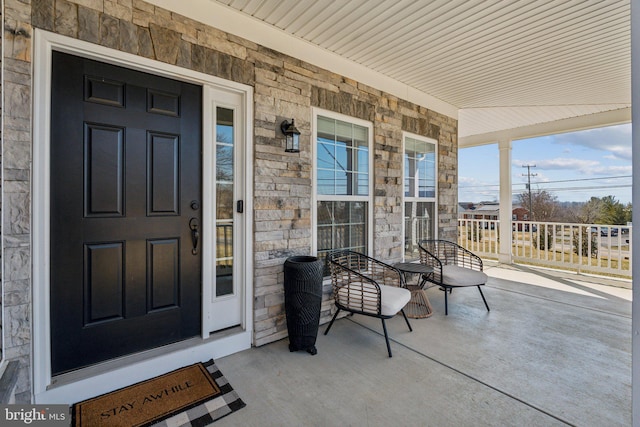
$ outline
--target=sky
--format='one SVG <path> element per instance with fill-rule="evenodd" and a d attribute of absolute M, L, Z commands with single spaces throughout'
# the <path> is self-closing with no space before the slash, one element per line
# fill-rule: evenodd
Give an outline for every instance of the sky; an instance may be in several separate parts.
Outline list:
<path fill-rule="evenodd" d="M 579 202 L 588 201 L 592 196 L 599 197 L 614 196 L 616 200 L 624 204 L 631 202 L 632 163 L 631 156 L 631 124 L 620 125 L 521 140 L 513 140 L 512 145 L 512 165 L 511 170 L 513 199 L 515 204 L 519 194 L 526 191 L 527 171 L 526 165 L 535 166 L 529 168 L 532 190 L 545 190 L 557 197 L 558 202 L 570 201 Z M 483 146 L 459 149 L 459 187 L 458 198 L 460 202 L 499 201 L 499 153 L 497 143 Z"/>

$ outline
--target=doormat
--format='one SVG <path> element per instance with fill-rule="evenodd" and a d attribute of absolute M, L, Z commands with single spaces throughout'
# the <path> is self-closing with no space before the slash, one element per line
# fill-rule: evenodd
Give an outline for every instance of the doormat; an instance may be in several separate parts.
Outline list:
<path fill-rule="evenodd" d="M 72 427 L 144 427 L 154 425 L 162 427 L 204 426 L 246 406 L 216 366 L 213 360 L 203 363 L 198 363 L 168 373 L 73 405 L 72 412 Z"/>

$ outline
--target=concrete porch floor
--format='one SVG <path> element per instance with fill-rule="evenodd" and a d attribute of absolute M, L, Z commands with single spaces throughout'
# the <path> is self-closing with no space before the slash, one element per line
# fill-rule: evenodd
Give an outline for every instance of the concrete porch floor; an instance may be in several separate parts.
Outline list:
<path fill-rule="evenodd" d="M 318 354 L 313 357 L 305 352 L 289 353 L 287 339 L 219 359 L 216 363 L 248 406 L 217 422 L 216 426 L 520 426 L 631 426 L 631 283 L 516 266 L 484 265 L 490 279 L 484 291 L 492 312 L 487 312 L 476 289 L 455 289 L 449 300 L 449 316 L 444 316 L 443 292 L 433 287 L 426 292 L 436 313 L 428 319 L 410 319 L 414 330 L 410 333 L 401 315 L 387 321 L 394 358 L 388 358 L 380 320 L 357 315 L 336 321 L 328 336 L 322 335 L 326 326 L 321 326 L 317 342 Z"/>

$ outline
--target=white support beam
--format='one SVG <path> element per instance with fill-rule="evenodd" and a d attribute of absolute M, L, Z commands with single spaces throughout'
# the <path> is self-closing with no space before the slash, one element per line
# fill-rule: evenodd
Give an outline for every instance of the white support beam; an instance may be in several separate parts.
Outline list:
<path fill-rule="evenodd" d="M 622 109 L 612 110 L 608 111 L 537 124 L 476 135 L 472 135 L 459 138 L 459 148 L 464 148 L 489 144 L 499 141 L 524 139 L 570 132 L 601 127 L 617 125 L 631 122 L 631 108 L 624 108 Z"/>
<path fill-rule="evenodd" d="M 512 213 L 511 170 L 512 144 L 512 140 L 501 140 L 498 145 L 499 151 L 499 180 L 500 184 L 499 197 L 499 215 L 500 227 L 499 236 L 500 240 L 498 257 L 500 262 L 508 264 L 512 263 Z"/>

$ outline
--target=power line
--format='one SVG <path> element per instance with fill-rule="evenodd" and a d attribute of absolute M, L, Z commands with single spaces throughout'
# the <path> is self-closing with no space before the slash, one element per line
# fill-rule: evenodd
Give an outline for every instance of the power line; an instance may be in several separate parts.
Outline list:
<path fill-rule="evenodd" d="M 631 184 L 627 185 L 607 186 L 596 186 L 574 187 L 560 187 L 544 189 L 546 191 L 564 192 L 569 191 L 576 191 L 595 190 L 618 189 L 628 188 L 632 188 Z M 512 189 L 512 194 L 520 194 L 524 192 L 516 189 Z"/>
<path fill-rule="evenodd" d="M 561 192 L 566 192 L 570 191 L 575 192 L 587 191 L 600 190 L 615 189 L 632 188 L 632 183 L 627 185 L 600 186 L 573 187 L 561 187 L 544 189 L 546 191 Z M 522 190 L 512 189 L 512 195 L 518 195 L 522 194 Z M 486 192 L 491 194 L 492 193 L 498 194 L 498 190 L 487 189 Z"/>
<path fill-rule="evenodd" d="M 545 181 L 534 183 L 539 185 L 542 184 L 558 183 L 567 182 L 579 182 L 601 180 L 617 179 L 628 178 L 632 178 L 632 175 L 627 175 L 623 176 L 615 176 L 603 177 L 585 178 L 575 179 L 561 180 Z M 495 187 L 499 188 L 501 184 L 481 184 L 477 185 L 459 185 L 459 189 L 474 188 L 480 188 Z M 527 185 L 524 183 L 516 183 L 511 186 L 520 185 Z"/>
<path fill-rule="evenodd" d="M 623 176 L 601 177 L 588 178 L 574 179 L 563 180 L 547 181 L 539 182 L 542 183 L 549 183 L 570 182 L 581 182 L 585 181 L 602 180 L 613 179 L 632 178 L 632 175 L 627 175 Z"/>

